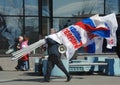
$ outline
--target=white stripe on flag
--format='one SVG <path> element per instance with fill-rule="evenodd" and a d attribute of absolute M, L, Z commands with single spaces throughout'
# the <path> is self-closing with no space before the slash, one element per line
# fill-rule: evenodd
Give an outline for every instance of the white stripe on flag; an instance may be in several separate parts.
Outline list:
<path fill-rule="evenodd" d="M 100 18 L 104 20 L 104 21 L 108 26 L 110 30 L 110 38 L 106 38 L 107 40 L 107 48 L 111 49 L 113 46 L 116 46 L 116 31 L 118 27 L 118 25 L 115 13 L 114 13 L 107 15 L 103 17 Z"/>

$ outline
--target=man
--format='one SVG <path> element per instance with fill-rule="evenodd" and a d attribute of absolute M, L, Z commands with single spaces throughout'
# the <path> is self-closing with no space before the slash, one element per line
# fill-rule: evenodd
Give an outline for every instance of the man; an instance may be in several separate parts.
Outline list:
<path fill-rule="evenodd" d="M 58 50 L 58 48 L 60 45 L 60 44 L 50 38 L 46 38 L 46 41 L 48 45 L 48 49 L 47 49 L 49 57 L 48 58 L 47 69 L 44 79 L 45 82 L 50 82 L 50 78 L 51 72 L 54 66 L 56 65 L 66 74 L 67 78 L 67 82 L 69 82 L 71 79 L 71 77 L 69 73 L 68 73 L 61 60 L 61 55 Z M 55 33 L 55 30 L 53 29 L 51 29 L 51 34 Z"/>

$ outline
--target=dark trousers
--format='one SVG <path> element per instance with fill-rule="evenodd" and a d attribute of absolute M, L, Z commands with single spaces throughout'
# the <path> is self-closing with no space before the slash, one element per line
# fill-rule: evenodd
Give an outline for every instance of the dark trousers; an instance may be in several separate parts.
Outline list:
<path fill-rule="evenodd" d="M 55 65 L 55 64 L 64 72 L 67 77 L 71 77 L 70 76 L 63 64 L 60 58 L 60 57 L 54 55 L 50 55 L 52 56 L 49 56 L 47 65 L 47 69 L 45 77 L 45 80 L 50 80 L 50 78 L 51 72 L 53 68 Z"/>

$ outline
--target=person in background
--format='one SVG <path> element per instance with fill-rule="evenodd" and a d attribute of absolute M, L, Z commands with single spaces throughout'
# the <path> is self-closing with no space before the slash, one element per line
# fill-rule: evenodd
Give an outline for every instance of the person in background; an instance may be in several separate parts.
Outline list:
<path fill-rule="evenodd" d="M 18 38 L 18 42 L 16 48 L 16 50 L 20 50 L 21 49 L 21 45 L 23 41 L 23 36 L 19 36 Z M 21 66 L 22 62 L 20 58 L 18 61 L 17 67 L 16 65 L 15 69 L 17 70 L 21 70 Z"/>
<path fill-rule="evenodd" d="M 44 82 L 50 82 L 50 78 L 51 72 L 54 66 L 56 65 L 66 74 L 67 78 L 67 82 L 69 82 L 71 79 L 71 77 L 69 73 L 68 73 L 61 60 L 61 55 L 58 50 L 58 48 L 60 44 L 53 40 L 49 38 L 46 38 L 46 41 L 48 45 L 47 49 L 48 53 L 48 57 L 49 55 L 47 65 L 47 69 L 46 73 L 44 77 Z M 53 29 L 51 29 L 51 34 L 54 34 L 56 31 Z"/>
<path fill-rule="evenodd" d="M 21 68 L 22 71 L 27 71 L 29 68 L 29 53 L 25 55 L 21 58 L 22 63 Z M 22 49 L 28 46 L 28 39 L 25 35 L 23 38 L 23 42 L 21 44 L 21 49 Z"/>
<path fill-rule="evenodd" d="M 18 70 L 27 71 L 29 68 L 29 53 L 23 56 L 23 57 L 18 60 L 18 64 L 15 68 Z M 19 35 L 19 40 L 18 38 L 19 42 L 17 48 L 20 49 L 22 49 L 28 46 L 28 39 L 25 35 L 24 37 L 20 36 Z"/>

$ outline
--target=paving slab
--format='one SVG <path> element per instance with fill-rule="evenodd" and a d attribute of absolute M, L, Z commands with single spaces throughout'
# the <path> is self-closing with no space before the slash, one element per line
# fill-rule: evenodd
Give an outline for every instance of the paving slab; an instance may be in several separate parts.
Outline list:
<path fill-rule="evenodd" d="M 120 85 L 120 76 L 114 76 L 98 75 L 97 74 L 91 75 L 79 75 L 81 74 L 76 75 L 72 75 L 72 78 L 70 82 L 65 82 L 66 78 L 67 77 L 51 77 L 51 82 L 43 82 L 43 76 L 40 76 L 32 71 L 0 71 L 0 85 Z"/>

